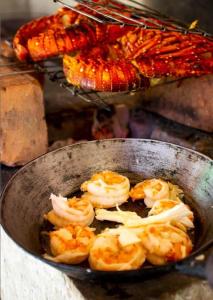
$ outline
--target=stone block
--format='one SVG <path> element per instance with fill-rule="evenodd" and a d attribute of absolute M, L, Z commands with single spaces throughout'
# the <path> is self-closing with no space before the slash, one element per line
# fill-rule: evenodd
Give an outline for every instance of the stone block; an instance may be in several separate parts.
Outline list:
<path fill-rule="evenodd" d="M 209 132 L 213 132 L 213 75 L 208 75 L 197 78 L 189 78 L 164 84 L 153 87 L 145 92 L 142 97 L 142 107 L 152 112 L 155 112 L 167 118 L 182 124 L 199 129 Z"/>
<path fill-rule="evenodd" d="M 10 166 L 22 165 L 26 163 L 47 151 L 48 142 L 43 99 L 43 90 L 38 80 L 31 75 L 27 74 L 22 75 L 2 76 L 0 82 L 0 140 L 1 144 L 0 159 L 1 163 Z M 0 67 L 0 73 L 5 75 L 6 74 L 14 71 L 14 69 L 7 67 Z M 1 64 L 5 61 L 2 59 Z"/>

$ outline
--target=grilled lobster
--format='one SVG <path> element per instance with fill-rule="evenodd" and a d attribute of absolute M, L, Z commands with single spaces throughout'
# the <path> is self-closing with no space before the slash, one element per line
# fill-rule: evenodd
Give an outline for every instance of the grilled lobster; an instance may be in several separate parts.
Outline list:
<path fill-rule="evenodd" d="M 64 55 L 63 61 L 65 74 L 69 82 L 75 85 L 100 91 L 122 91 L 140 88 L 147 88 L 150 83 L 150 78 L 170 76 L 179 77 L 199 76 L 205 74 L 213 73 L 213 41 L 197 34 L 184 34 L 172 31 L 164 32 L 159 30 L 143 29 L 130 26 L 106 25 L 97 23 L 93 20 L 66 8 L 62 8 L 54 15 L 35 20 L 21 27 L 16 34 L 14 40 L 14 48 L 19 59 L 24 60 L 31 59 L 35 61 L 42 60 L 53 56 Z M 86 8 L 79 6 L 78 8 L 86 12 Z M 127 10 L 126 15 L 130 14 Z M 149 25 L 149 21 L 145 22 Z"/>
<path fill-rule="evenodd" d="M 104 48 L 95 48 L 90 50 L 82 51 L 74 56 L 65 55 L 63 60 L 64 64 L 64 71 L 68 81 L 75 85 L 101 91 L 122 91 L 149 86 L 149 78 L 155 78 L 169 76 L 179 77 L 179 78 L 213 73 L 213 41 L 195 34 L 190 34 L 186 35 L 175 32 L 162 32 L 158 30 L 146 30 L 138 28 L 129 32 L 118 39 L 115 43 Z"/>
<path fill-rule="evenodd" d="M 32 59 L 33 61 L 37 61 L 82 49 L 90 47 L 103 42 L 110 43 L 114 41 L 130 30 L 131 28 L 115 25 L 108 25 L 100 24 L 83 15 L 71 10 L 67 8 L 62 8 L 54 15 L 37 19 L 30 22 L 22 26 L 17 32 L 13 41 L 13 46 L 19 60 L 24 61 Z M 78 4 L 77 8 L 87 13 L 87 9 Z"/>
<path fill-rule="evenodd" d="M 131 62 L 130 60 L 125 60 L 122 56 L 122 51 L 116 47 L 117 45 L 107 45 L 103 48 L 104 47 L 97 47 L 90 50 L 81 51 L 80 53 L 74 56 L 68 55 L 64 55 L 63 61 L 64 67 L 64 72 L 68 81 L 69 82 L 74 85 L 95 90 L 102 91 L 122 91 L 131 90 L 137 88 L 145 88 L 149 86 L 149 80 L 140 74 L 135 66 Z"/>

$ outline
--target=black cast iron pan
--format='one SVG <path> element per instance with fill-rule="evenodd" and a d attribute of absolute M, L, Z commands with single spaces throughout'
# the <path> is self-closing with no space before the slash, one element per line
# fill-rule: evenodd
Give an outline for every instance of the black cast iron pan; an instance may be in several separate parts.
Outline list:
<path fill-rule="evenodd" d="M 7 234 L 22 248 L 36 258 L 64 272 L 73 278 L 93 280 L 117 280 L 122 281 L 131 279 L 136 280 L 175 270 L 183 273 L 201 277 L 205 277 L 205 270 L 195 258 L 213 245 L 213 162 L 210 158 L 191 150 L 167 143 L 152 140 L 132 139 L 114 139 L 82 143 L 61 148 L 40 157 L 26 165 L 16 173 L 7 185 L 2 195 L 1 216 L 2 225 Z M 98 171 L 107 169 L 114 170 L 127 176 L 133 185 L 145 178 L 163 178 L 180 185 L 188 196 L 186 200 L 195 212 L 194 250 L 191 255 L 182 261 L 160 267 L 146 266 L 138 270 L 130 271 L 108 272 L 91 270 L 87 264 L 73 266 L 51 262 L 42 257 L 41 243 L 39 237 L 44 214 L 52 208 L 49 198 L 51 192 L 65 196 L 76 192 L 82 182 Z"/>

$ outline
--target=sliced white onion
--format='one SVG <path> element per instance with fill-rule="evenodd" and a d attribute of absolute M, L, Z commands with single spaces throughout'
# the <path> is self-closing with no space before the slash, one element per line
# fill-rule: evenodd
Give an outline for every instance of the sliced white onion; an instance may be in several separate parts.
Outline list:
<path fill-rule="evenodd" d="M 128 227 L 134 227 L 146 225 L 156 223 L 164 223 L 173 221 L 177 221 L 181 222 L 186 217 L 191 217 L 194 215 L 193 214 L 184 203 L 181 203 L 176 206 L 172 208 L 157 215 L 146 217 L 148 218 L 141 218 L 141 220 L 134 220 L 128 219 L 126 223 L 124 224 Z M 195 225 L 191 222 L 188 222 L 187 224 L 189 228 L 193 228 L 194 226 Z"/>
<path fill-rule="evenodd" d="M 165 223 L 174 221 L 178 221 L 180 222 L 183 220 L 186 224 L 186 220 L 183 218 L 189 218 L 193 217 L 193 214 L 184 203 L 181 203 L 176 206 L 172 208 L 157 215 L 146 217 L 147 218 L 142 218 L 135 213 L 136 212 L 124 211 L 110 211 L 103 209 L 97 209 L 96 212 L 96 219 L 101 220 L 106 220 L 121 223 L 128 227 L 138 227 L 147 225 L 155 223 Z M 190 218 L 187 222 L 187 227 L 192 228 L 194 227 L 193 222 L 190 222 Z"/>

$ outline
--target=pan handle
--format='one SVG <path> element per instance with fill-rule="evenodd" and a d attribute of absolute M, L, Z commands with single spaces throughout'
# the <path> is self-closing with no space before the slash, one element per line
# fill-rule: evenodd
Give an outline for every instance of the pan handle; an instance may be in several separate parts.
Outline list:
<path fill-rule="evenodd" d="M 213 266 L 213 251 L 209 254 L 207 259 L 205 259 L 206 254 L 202 253 L 209 249 L 213 246 L 213 239 L 212 239 L 206 243 L 202 246 L 189 257 L 189 258 L 175 264 L 175 270 L 183 274 L 203 279 L 207 279 L 210 285 L 213 287 L 213 276 L 212 272 Z"/>

